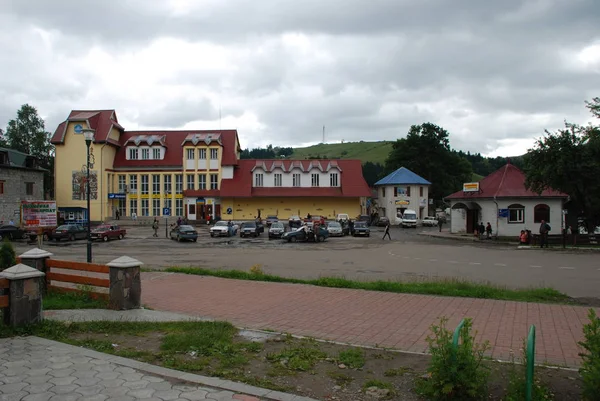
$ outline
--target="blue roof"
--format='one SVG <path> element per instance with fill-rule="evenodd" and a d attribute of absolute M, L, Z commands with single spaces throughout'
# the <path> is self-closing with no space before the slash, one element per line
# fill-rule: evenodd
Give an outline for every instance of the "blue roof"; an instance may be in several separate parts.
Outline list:
<path fill-rule="evenodd" d="M 399 185 L 403 184 L 412 185 L 431 185 L 431 183 L 408 169 L 404 167 L 402 167 L 385 177 L 380 180 L 374 184 L 375 186 L 382 185 Z"/>

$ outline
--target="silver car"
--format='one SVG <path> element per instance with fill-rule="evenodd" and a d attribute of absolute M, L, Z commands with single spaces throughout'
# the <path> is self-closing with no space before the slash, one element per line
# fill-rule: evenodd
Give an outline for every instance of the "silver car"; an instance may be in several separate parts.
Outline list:
<path fill-rule="evenodd" d="M 329 231 L 329 236 L 333 237 L 334 236 L 343 236 L 343 229 L 340 223 L 338 222 L 330 222 L 327 227 L 328 233 Z"/>

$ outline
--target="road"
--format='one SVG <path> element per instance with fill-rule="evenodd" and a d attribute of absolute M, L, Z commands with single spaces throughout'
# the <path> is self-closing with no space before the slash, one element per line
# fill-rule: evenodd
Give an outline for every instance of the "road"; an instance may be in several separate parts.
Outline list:
<path fill-rule="evenodd" d="M 392 241 L 381 241 L 382 232 L 377 231 L 369 238 L 330 238 L 325 244 L 301 243 L 291 244 L 276 240 L 269 241 L 263 233 L 263 238 L 253 239 L 227 238 L 211 239 L 204 227 L 197 243 L 179 243 L 162 238 L 152 238 L 150 228 L 129 227 L 127 239 L 94 244 L 94 262 L 105 263 L 119 256 L 127 255 L 142 260 L 147 268 L 162 268 L 173 266 L 190 266 L 248 270 L 254 265 L 260 265 L 265 272 L 287 277 L 306 278 L 317 278 L 321 276 L 337 276 L 359 280 L 402 280 L 459 279 L 517 288 L 548 286 L 578 298 L 600 298 L 600 265 L 598 252 L 565 252 L 557 250 L 519 250 L 509 245 L 471 243 L 429 238 L 419 235 L 417 231 L 430 229 L 406 230 L 392 229 Z M 73 243 L 47 244 L 46 248 L 58 258 L 85 261 L 85 241 L 78 241 Z M 18 254 L 32 247 L 22 243 L 17 245 Z"/>

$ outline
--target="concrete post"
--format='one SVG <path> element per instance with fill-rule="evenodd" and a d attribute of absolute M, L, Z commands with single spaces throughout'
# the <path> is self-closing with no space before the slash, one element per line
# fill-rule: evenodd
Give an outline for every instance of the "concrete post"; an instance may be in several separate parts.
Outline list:
<path fill-rule="evenodd" d="M 47 266 L 46 262 L 53 254 L 47 251 L 37 248 L 33 248 L 19 256 L 23 264 L 31 267 L 45 274 L 47 273 Z M 42 294 L 45 295 L 47 291 L 47 283 L 45 279 L 42 282 Z"/>
<path fill-rule="evenodd" d="M 144 263 L 127 256 L 123 256 L 114 260 L 107 264 L 110 268 L 109 276 L 110 280 L 110 285 L 109 298 L 110 308 L 116 310 L 127 310 L 140 308 L 141 304 L 141 285 L 140 268 Z"/>
<path fill-rule="evenodd" d="M 9 292 L 9 306 L 3 310 L 4 323 L 10 326 L 14 327 L 36 323 L 42 321 L 42 294 L 41 290 L 44 273 L 24 264 L 18 264 L 0 273 L 0 278 L 4 278 L 10 281 Z"/>

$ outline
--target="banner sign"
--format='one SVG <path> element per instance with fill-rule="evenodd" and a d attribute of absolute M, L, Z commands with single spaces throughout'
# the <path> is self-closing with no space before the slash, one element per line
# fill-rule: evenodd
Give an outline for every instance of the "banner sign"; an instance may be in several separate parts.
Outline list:
<path fill-rule="evenodd" d="M 480 189 L 479 182 L 473 182 L 471 183 L 464 183 L 463 186 L 463 192 L 479 192 Z"/>
<path fill-rule="evenodd" d="M 21 201 L 21 223 L 23 227 L 57 227 L 57 209 L 55 201 Z"/>

